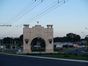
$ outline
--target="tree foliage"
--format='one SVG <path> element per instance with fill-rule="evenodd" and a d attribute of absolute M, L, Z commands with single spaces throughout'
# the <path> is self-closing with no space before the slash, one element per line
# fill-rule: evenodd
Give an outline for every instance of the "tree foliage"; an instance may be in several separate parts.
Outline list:
<path fill-rule="evenodd" d="M 54 38 L 54 42 L 75 42 L 80 41 L 81 38 L 80 35 L 79 35 L 72 33 L 68 33 L 68 35 L 67 33 L 65 37 L 56 37 Z"/>

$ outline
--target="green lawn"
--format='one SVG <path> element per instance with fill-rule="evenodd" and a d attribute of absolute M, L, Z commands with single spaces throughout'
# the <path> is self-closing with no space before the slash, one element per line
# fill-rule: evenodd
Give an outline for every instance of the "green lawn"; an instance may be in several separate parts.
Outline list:
<path fill-rule="evenodd" d="M 76 55 L 70 54 L 58 53 L 42 53 L 44 54 L 39 53 L 37 54 L 25 54 L 27 55 L 38 56 L 49 57 L 58 58 L 71 59 L 86 60 L 88 60 L 88 55 Z"/>
<path fill-rule="evenodd" d="M 72 59 L 84 60 L 88 60 L 88 55 L 83 55 L 71 54 L 65 54 L 60 52 L 58 53 L 32 53 L 28 54 L 30 53 L 24 54 L 22 55 L 28 55 L 37 56 L 48 57 L 59 58 Z M 16 54 L 16 51 L 11 50 L 9 51 L 3 51 L 4 53 L 15 54 Z"/>

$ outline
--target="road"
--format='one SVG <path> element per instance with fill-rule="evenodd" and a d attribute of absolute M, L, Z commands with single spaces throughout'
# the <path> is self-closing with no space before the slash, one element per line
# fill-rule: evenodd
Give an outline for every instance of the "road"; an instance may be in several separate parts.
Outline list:
<path fill-rule="evenodd" d="M 16 56 L 10 55 L 0 54 L 0 66 L 88 66 L 88 63 L 86 62 L 80 62 L 70 61 L 60 60 L 46 59 L 38 58 L 30 57 L 20 56 Z"/>

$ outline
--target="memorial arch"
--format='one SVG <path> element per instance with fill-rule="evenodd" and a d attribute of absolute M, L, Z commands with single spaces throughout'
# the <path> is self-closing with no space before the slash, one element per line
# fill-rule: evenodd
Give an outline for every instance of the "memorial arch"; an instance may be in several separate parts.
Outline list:
<path fill-rule="evenodd" d="M 45 29 L 44 27 L 40 25 L 36 25 L 32 27 L 31 27 L 27 24 L 25 24 L 23 30 L 23 52 L 26 53 L 39 52 L 52 53 L 53 53 L 54 49 L 53 44 L 53 25 L 47 25 L 47 26 Z"/>

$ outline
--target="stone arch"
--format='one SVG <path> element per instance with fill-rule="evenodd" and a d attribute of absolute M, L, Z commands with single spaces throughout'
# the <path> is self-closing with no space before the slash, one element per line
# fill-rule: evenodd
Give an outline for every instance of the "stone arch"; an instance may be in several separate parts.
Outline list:
<path fill-rule="evenodd" d="M 40 37 L 38 37 L 34 38 L 31 42 L 31 51 L 34 52 L 43 52 L 44 51 L 45 53 L 46 47 L 46 43 L 44 39 Z"/>

